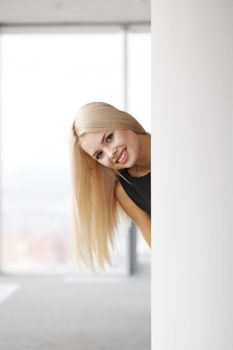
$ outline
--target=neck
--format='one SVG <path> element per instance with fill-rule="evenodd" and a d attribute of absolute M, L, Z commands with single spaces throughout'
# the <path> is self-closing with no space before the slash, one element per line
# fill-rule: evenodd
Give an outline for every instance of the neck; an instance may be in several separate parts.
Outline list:
<path fill-rule="evenodd" d="M 139 142 L 139 152 L 137 160 L 133 167 L 130 169 L 131 173 L 137 176 L 139 176 L 144 175 L 144 174 L 149 172 L 151 167 L 151 139 L 150 135 L 142 134 L 138 134 Z"/>

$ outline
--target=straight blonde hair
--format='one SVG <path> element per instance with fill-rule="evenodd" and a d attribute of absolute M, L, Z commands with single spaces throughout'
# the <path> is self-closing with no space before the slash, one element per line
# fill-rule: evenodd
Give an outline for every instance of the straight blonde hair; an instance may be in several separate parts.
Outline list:
<path fill-rule="evenodd" d="M 94 272 L 96 265 L 103 269 L 106 262 L 111 265 L 111 261 L 109 253 L 110 246 L 114 248 L 118 218 L 120 210 L 114 194 L 116 184 L 118 180 L 118 174 L 112 169 L 105 167 L 92 158 L 81 148 L 80 141 L 81 137 L 87 133 L 93 133 L 108 130 L 127 129 L 139 134 L 148 134 L 137 120 L 128 113 L 120 110 L 107 103 L 101 102 L 91 102 L 80 108 L 73 123 L 71 133 L 71 154 L 73 206 L 73 222 L 74 232 L 78 262 L 83 262 Z"/>

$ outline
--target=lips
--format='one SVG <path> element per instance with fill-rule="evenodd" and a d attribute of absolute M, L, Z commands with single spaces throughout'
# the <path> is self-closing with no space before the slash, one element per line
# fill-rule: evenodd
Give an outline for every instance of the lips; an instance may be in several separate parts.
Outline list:
<path fill-rule="evenodd" d="M 116 161 L 118 163 L 123 164 L 127 161 L 128 157 L 127 147 L 126 149 L 125 147 L 120 153 Z"/>

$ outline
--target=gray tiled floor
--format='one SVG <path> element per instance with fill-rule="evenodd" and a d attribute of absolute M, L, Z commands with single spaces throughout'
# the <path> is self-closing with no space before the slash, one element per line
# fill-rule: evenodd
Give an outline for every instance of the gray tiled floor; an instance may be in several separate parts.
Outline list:
<path fill-rule="evenodd" d="M 0 350 L 50 350 L 55 349 L 74 350 L 124 350 L 150 350 L 150 278 L 142 275 L 129 277 L 101 277 L 84 279 L 75 275 L 45 276 L 0 276 L 0 289 L 6 285 L 20 286 L 11 295 L 0 303 Z"/>

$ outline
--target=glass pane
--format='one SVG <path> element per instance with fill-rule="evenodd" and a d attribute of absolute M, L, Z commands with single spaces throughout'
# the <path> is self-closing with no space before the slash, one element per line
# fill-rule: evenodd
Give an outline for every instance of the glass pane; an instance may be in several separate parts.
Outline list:
<path fill-rule="evenodd" d="M 2 256 L 3 260 L 2 267 L 4 271 L 61 271 L 72 267 L 73 249 L 70 224 L 71 220 L 70 166 L 69 159 L 69 129 L 78 108 L 85 103 L 92 101 L 105 101 L 123 109 L 123 41 L 122 32 L 112 34 L 84 34 L 2 34 L 2 151 L 1 155 L 2 167 Z M 113 272 L 121 271 L 125 265 L 126 252 L 124 251 L 120 259 L 115 254 L 113 260 L 117 266 Z"/>

